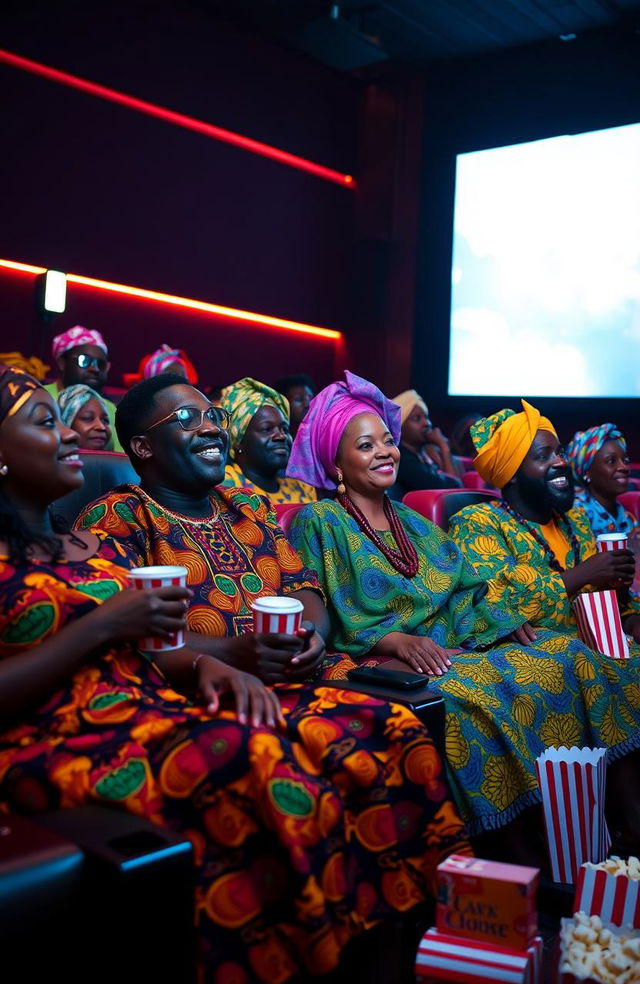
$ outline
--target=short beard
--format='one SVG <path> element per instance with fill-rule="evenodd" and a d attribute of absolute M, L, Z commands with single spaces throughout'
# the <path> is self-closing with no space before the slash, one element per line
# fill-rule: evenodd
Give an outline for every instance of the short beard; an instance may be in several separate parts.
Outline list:
<path fill-rule="evenodd" d="M 566 513 L 573 505 L 575 492 L 572 474 L 568 468 L 554 468 L 547 471 L 544 480 L 536 479 L 531 479 L 521 473 L 517 478 L 518 487 L 522 501 L 535 513 L 544 513 L 548 512 L 562 514 Z M 550 480 L 561 475 L 567 477 L 569 483 L 566 489 L 556 489 L 548 484 Z"/>

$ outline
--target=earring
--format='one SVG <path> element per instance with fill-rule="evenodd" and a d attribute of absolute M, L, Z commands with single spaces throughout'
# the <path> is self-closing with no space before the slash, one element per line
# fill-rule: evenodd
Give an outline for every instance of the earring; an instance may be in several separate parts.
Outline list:
<path fill-rule="evenodd" d="M 341 470 L 337 468 L 337 494 L 343 495 L 347 492 L 343 481 L 343 476 Z"/>
<path fill-rule="evenodd" d="M 589 484 L 591 480 L 589 476 L 587 475 L 585 475 L 584 480 L 586 484 Z"/>
<path fill-rule="evenodd" d="M 4 477 L 8 474 L 8 466 L 4 463 L 0 468 L 0 475 Z"/>

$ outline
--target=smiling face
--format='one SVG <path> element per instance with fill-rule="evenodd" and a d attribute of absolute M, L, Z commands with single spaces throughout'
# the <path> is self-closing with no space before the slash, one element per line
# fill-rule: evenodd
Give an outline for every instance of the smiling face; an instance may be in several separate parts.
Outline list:
<path fill-rule="evenodd" d="M 228 445 L 228 433 L 204 415 L 200 424 L 193 430 L 184 430 L 175 416 L 171 416 L 175 411 L 187 407 L 204 412 L 213 405 L 201 392 L 188 384 L 177 383 L 158 392 L 153 399 L 153 407 L 145 423 L 145 432 L 131 439 L 131 447 L 138 458 L 141 474 L 167 489 L 200 497 L 223 481 Z M 165 417 L 170 418 L 158 424 Z"/>
<path fill-rule="evenodd" d="M 596 454 L 587 474 L 588 482 L 590 490 L 595 497 L 602 501 L 612 501 L 623 492 L 628 491 L 629 477 L 629 457 L 618 440 L 607 440 Z"/>
<path fill-rule="evenodd" d="M 557 437 L 549 431 L 538 430 L 528 453 L 515 476 L 515 481 L 521 501 L 535 512 L 553 512 L 564 513 L 572 506 L 574 498 L 574 488 L 571 470 Z"/>
<path fill-rule="evenodd" d="M 72 427 L 78 435 L 80 448 L 90 450 L 104 450 L 111 438 L 111 429 L 108 414 L 102 405 L 95 399 L 89 399 L 77 413 L 72 422 Z"/>
<path fill-rule="evenodd" d="M 83 484 L 82 463 L 78 454 L 78 438 L 76 432 L 61 423 L 56 402 L 44 389 L 36 389 L 33 394 L 14 415 L 7 417 L 0 426 L 0 465 L 7 467 L 6 476 L 1 479 L 3 491 L 17 504 L 31 502 L 46 505 Z"/>
<path fill-rule="evenodd" d="M 400 452 L 385 423 L 374 413 L 362 413 L 354 417 L 346 427 L 340 442 L 336 462 L 342 472 L 347 494 L 354 493 L 368 497 L 377 498 L 395 482 L 400 456 Z"/>
<path fill-rule="evenodd" d="M 251 472 L 271 478 L 279 471 L 285 468 L 291 451 L 292 441 L 288 423 L 279 409 L 271 405 L 264 405 L 254 415 L 246 430 L 238 449 L 241 453 L 239 460 L 243 467 L 248 467 Z"/>
<path fill-rule="evenodd" d="M 58 365 L 62 378 L 62 385 L 66 387 L 76 384 L 85 384 L 100 394 L 106 382 L 110 366 L 107 355 L 101 347 L 93 345 L 79 345 L 65 352 L 58 359 Z"/>

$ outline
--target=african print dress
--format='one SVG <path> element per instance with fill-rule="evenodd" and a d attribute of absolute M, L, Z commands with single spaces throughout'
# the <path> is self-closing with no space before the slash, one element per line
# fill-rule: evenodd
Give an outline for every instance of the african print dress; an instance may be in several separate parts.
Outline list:
<path fill-rule="evenodd" d="M 223 487 L 242 487 L 250 489 L 267 498 L 272 504 L 301 503 L 313 502 L 317 500 L 316 490 L 310 485 L 297 479 L 283 476 L 277 478 L 278 486 L 278 492 L 268 492 L 258 486 L 250 480 L 244 474 L 238 464 L 231 463 L 226 465 Z"/>
<path fill-rule="evenodd" d="M 535 758 L 548 746 L 594 744 L 607 746 L 613 759 L 640 746 L 640 666 L 628 667 L 594 653 L 574 638 L 540 630 L 535 645 L 528 647 L 504 640 L 524 617 L 490 601 L 485 581 L 476 574 L 453 541 L 437 527 L 402 504 L 395 505 L 408 536 L 418 551 L 420 566 L 415 578 L 406 578 L 398 572 L 339 504 L 325 500 L 299 510 L 290 524 L 290 539 L 305 563 L 316 572 L 327 597 L 332 626 L 331 646 L 346 652 L 351 659 L 326 660 L 325 679 L 343 678 L 350 665 L 379 662 L 368 653 L 378 641 L 393 631 L 428 637 L 445 648 L 462 650 L 450 656 L 453 666 L 441 677 L 429 677 L 429 687 L 443 695 L 446 708 L 446 751 L 461 810 L 472 834 L 502 826 L 540 798 L 534 765 Z"/>
<path fill-rule="evenodd" d="M 594 536 L 609 533 L 619 532 L 627 535 L 636 534 L 640 531 L 640 525 L 634 516 L 629 511 L 625 509 L 621 502 L 616 501 L 616 508 L 614 516 L 584 488 L 577 488 L 575 495 L 575 503 L 583 508 L 588 518 Z"/>
<path fill-rule="evenodd" d="M 341 949 L 354 934 L 425 899 L 433 888 L 436 865 L 453 850 L 469 851 L 438 755 L 422 725 L 407 709 L 356 693 L 328 687 L 283 686 L 278 688 L 287 722 L 286 732 L 241 725 L 226 698 L 215 717 L 175 690 L 134 649 L 123 647 L 95 655 L 40 707 L 26 715 L 22 723 L 0 733 L 0 805 L 27 814 L 97 802 L 125 810 L 186 835 L 193 843 L 197 865 L 196 912 L 206 982 L 253 981 L 280 984 L 301 973 L 324 974 L 335 968 Z M 85 561 L 54 564 L 35 562 L 22 569 L 0 560 L 0 659 L 16 658 L 117 592 L 127 583 L 127 572 L 112 562 L 112 552 L 103 544 L 100 555 Z"/>

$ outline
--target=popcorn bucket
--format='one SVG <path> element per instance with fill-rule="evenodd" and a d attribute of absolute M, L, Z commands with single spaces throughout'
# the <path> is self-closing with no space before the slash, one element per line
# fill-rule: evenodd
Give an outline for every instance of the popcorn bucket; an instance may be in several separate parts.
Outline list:
<path fill-rule="evenodd" d="M 186 586 L 187 568 L 182 566 L 159 565 L 154 566 L 134 568 L 129 571 L 129 579 L 132 587 L 136 589 L 156 588 L 170 586 Z M 168 640 L 152 637 L 146 637 L 138 641 L 138 648 L 145 652 L 158 652 L 178 649 L 184 647 L 184 633 L 181 629 Z"/>
<path fill-rule="evenodd" d="M 441 981 L 452 981 L 473 984 L 492 984 L 497 981 L 506 984 L 542 984 L 541 970 L 542 960 L 542 939 L 535 936 L 527 950 L 515 950 L 490 943 L 442 934 L 433 927 L 423 935 L 416 955 L 415 970 L 417 981 L 421 984 L 434 984 Z"/>
<path fill-rule="evenodd" d="M 278 633 L 295 634 L 300 627 L 302 619 L 303 604 L 297 599 L 285 596 L 267 596 L 256 599 L 251 606 L 254 618 L 254 633 Z"/>
<path fill-rule="evenodd" d="M 578 628 L 579 637 L 588 646 L 606 656 L 621 659 L 629 658 L 629 649 L 627 639 L 623 630 L 617 597 L 614 589 L 605 591 L 581 594 L 573 601 L 573 606 Z"/>
<path fill-rule="evenodd" d="M 606 769 L 606 749 L 602 748 L 550 748 L 536 759 L 536 770 L 542 797 L 546 837 L 553 878 L 555 882 L 576 883 L 581 864 L 588 861 L 598 863 L 605 858 L 611 842 L 604 816 L 604 792 Z"/>
<path fill-rule="evenodd" d="M 609 533 L 601 534 L 596 537 L 596 548 L 598 552 L 607 552 L 615 550 L 627 549 L 627 534 L 615 532 L 616 533 Z"/>
<path fill-rule="evenodd" d="M 597 866 L 588 862 L 581 866 L 577 882 L 574 906 L 574 912 L 581 911 L 590 915 L 598 915 L 604 921 L 616 926 L 640 929 L 640 861 L 634 857 L 624 860 L 613 856 Z"/>
<path fill-rule="evenodd" d="M 640 934 L 635 930 L 621 930 L 603 923 L 599 916 L 589 916 L 582 912 L 577 912 L 572 919 L 561 919 L 561 926 L 557 979 L 557 984 L 612 984 L 634 982 L 640 979 Z"/>

